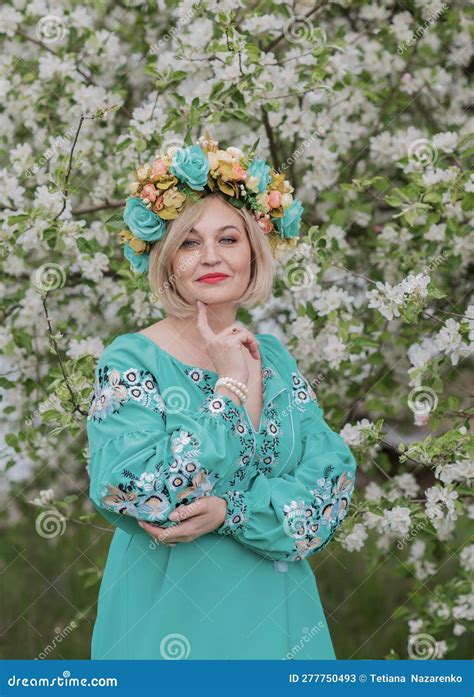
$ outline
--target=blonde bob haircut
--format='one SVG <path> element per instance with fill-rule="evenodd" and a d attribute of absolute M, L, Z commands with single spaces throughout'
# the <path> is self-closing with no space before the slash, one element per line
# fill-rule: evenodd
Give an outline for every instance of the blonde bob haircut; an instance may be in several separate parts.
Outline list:
<path fill-rule="evenodd" d="M 211 193 L 197 201 L 188 200 L 177 218 L 168 222 L 166 233 L 162 239 L 154 243 L 151 249 L 148 277 L 150 286 L 156 299 L 163 307 L 168 316 L 187 317 L 195 314 L 196 306 L 183 298 L 175 284 L 175 279 L 179 277 L 179 273 L 173 273 L 172 262 L 175 253 L 186 238 L 189 232 L 199 219 L 214 198 L 218 198 L 228 206 L 230 211 L 241 216 L 251 249 L 251 266 L 249 284 L 237 304 L 247 309 L 268 300 L 273 289 L 273 256 L 270 246 L 256 220 L 246 207 L 239 209 L 228 202 L 219 193 Z"/>

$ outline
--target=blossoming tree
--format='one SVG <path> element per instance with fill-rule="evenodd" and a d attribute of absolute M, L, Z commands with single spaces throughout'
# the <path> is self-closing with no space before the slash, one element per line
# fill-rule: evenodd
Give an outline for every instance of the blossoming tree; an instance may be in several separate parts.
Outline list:
<path fill-rule="evenodd" d="M 102 527 L 87 498 L 85 423 L 95 363 L 105 345 L 117 334 L 146 326 L 161 317 L 160 301 L 150 297 L 146 279 L 124 260 L 120 243 L 121 213 L 135 164 L 152 162 L 158 152 L 181 148 L 208 130 L 221 143 L 249 149 L 258 141 L 257 154 L 289 177 L 303 203 L 304 236 L 297 247 L 282 251 L 275 266 L 275 293 L 268 305 L 240 314 L 253 330 L 274 332 L 293 351 L 325 410 L 325 417 L 353 449 L 361 468 L 350 514 L 336 537 L 344 551 L 361 557 L 369 575 L 390 554 L 411 590 L 407 601 L 386 611 L 407 624 L 406 646 L 385 657 L 456 658 L 460 640 L 474 618 L 474 598 L 469 579 L 474 567 L 474 545 L 467 541 L 474 510 L 471 485 L 474 474 L 467 369 L 474 331 L 474 307 L 468 275 L 473 243 L 474 176 L 470 168 L 474 139 L 467 72 L 472 63 L 472 18 L 467 5 L 436 0 L 297 2 L 291 6 L 278 0 L 251 4 L 238 0 L 183 2 L 81 4 L 10 0 L 0 9 L 1 58 L 1 246 L 3 265 L 0 340 L 4 420 L 1 498 L 5 528 L 17 523 L 22 500 L 35 505 L 37 535 L 62 543 L 60 534 L 78 524 Z M 171 205 L 180 198 L 171 190 Z"/>

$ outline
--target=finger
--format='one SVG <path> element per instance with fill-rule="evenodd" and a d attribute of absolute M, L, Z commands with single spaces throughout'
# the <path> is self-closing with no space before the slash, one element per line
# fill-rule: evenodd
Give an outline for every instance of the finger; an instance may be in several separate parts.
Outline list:
<path fill-rule="evenodd" d="M 197 529 L 194 521 L 189 520 L 179 525 L 167 528 L 161 533 L 158 539 L 161 543 L 167 544 L 171 542 L 185 542 L 190 536 L 194 536 L 200 532 Z"/>
<path fill-rule="evenodd" d="M 196 325 L 202 336 L 208 341 L 212 340 L 214 337 L 214 333 L 211 329 L 208 323 L 207 314 L 207 305 L 201 301 L 198 300 L 197 303 L 198 312 L 197 316 Z"/>
<path fill-rule="evenodd" d="M 195 501 L 188 505 L 181 505 L 177 507 L 169 514 L 168 519 L 172 521 L 182 521 L 194 516 L 200 514 L 204 511 L 205 507 L 205 503 L 203 498 L 199 498 L 195 500 Z"/>
<path fill-rule="evenodd" d="M 260 357 L 259 345 L 259 341 L 249 332 L 245 330 L 240 330 L 239 334 L 235 334 L 236 338 L 248 349 L 252 357 L 258 360 Z"/>

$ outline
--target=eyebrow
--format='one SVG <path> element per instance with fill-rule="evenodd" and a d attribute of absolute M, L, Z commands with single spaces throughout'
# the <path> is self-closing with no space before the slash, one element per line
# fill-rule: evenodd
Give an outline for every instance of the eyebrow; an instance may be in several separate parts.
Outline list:
<path fill-rule="evenodd" d="M 218 228 L 216 232 L 219 233 L 225 230 L 229 229 L 233 229 L 239 232 L 241 232 L 236 226 L 232 225 L 226 225 L 219 228 Z M 200 234 L 195 228 L 191 228 L 189 232 L 191 233 L 195 233 L 200 236 Z"/>

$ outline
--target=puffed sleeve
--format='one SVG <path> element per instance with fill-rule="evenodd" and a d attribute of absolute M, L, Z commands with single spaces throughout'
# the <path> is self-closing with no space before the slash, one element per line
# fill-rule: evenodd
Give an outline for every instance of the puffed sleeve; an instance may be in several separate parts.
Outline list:
<path fill-rule="evenodd" d="M 293 357 L 289 353 L 294 385 L 300 397 L 301 421 L 303 440 L 301 459 L 286 474 L 273 478 L 263 473 L 257 474 L 246 490 L 230 489 L 222 496 L 228 504 L 225 522 L 216 530 L 216 534 L 231 535 L 238 541 L 264 557 L 280 561 L 297 561 L 323 549 L 330 541 L 347 513 L 354 488 L 356 461 L 350 449 L 341 436 L 330 428 L 324 418 L 324 414 L 310 385 L 299 369 Z"/>
<path fill-rule="evenodd" d="M 145 366 L 136 348 L 132 348 L 119 337 L 103 351 L 97 364 L 94 389 L 90 398 L 87 422 L 87 432 L 90 457 L 88 467 L 90 482 L 89 495 L 95 507 L 106 520 L 132 534 L 143 532 L 134 518 L 165 526 L 174 525 L 167 516 L 177 505 L 189 503 L 205 495 L 220 495 L 220 491 L 227 489 L 232 475 L 249 456 L 252 439 L 248 437 L 248 427 L 244 410 L 225 395 L 211 394 L 205 397 L 197 409 L 190 407 L 189 386 L 181 382 L 161 393 L 159 383 L 160 377 L 155 368 L 153 373 Z"/>

